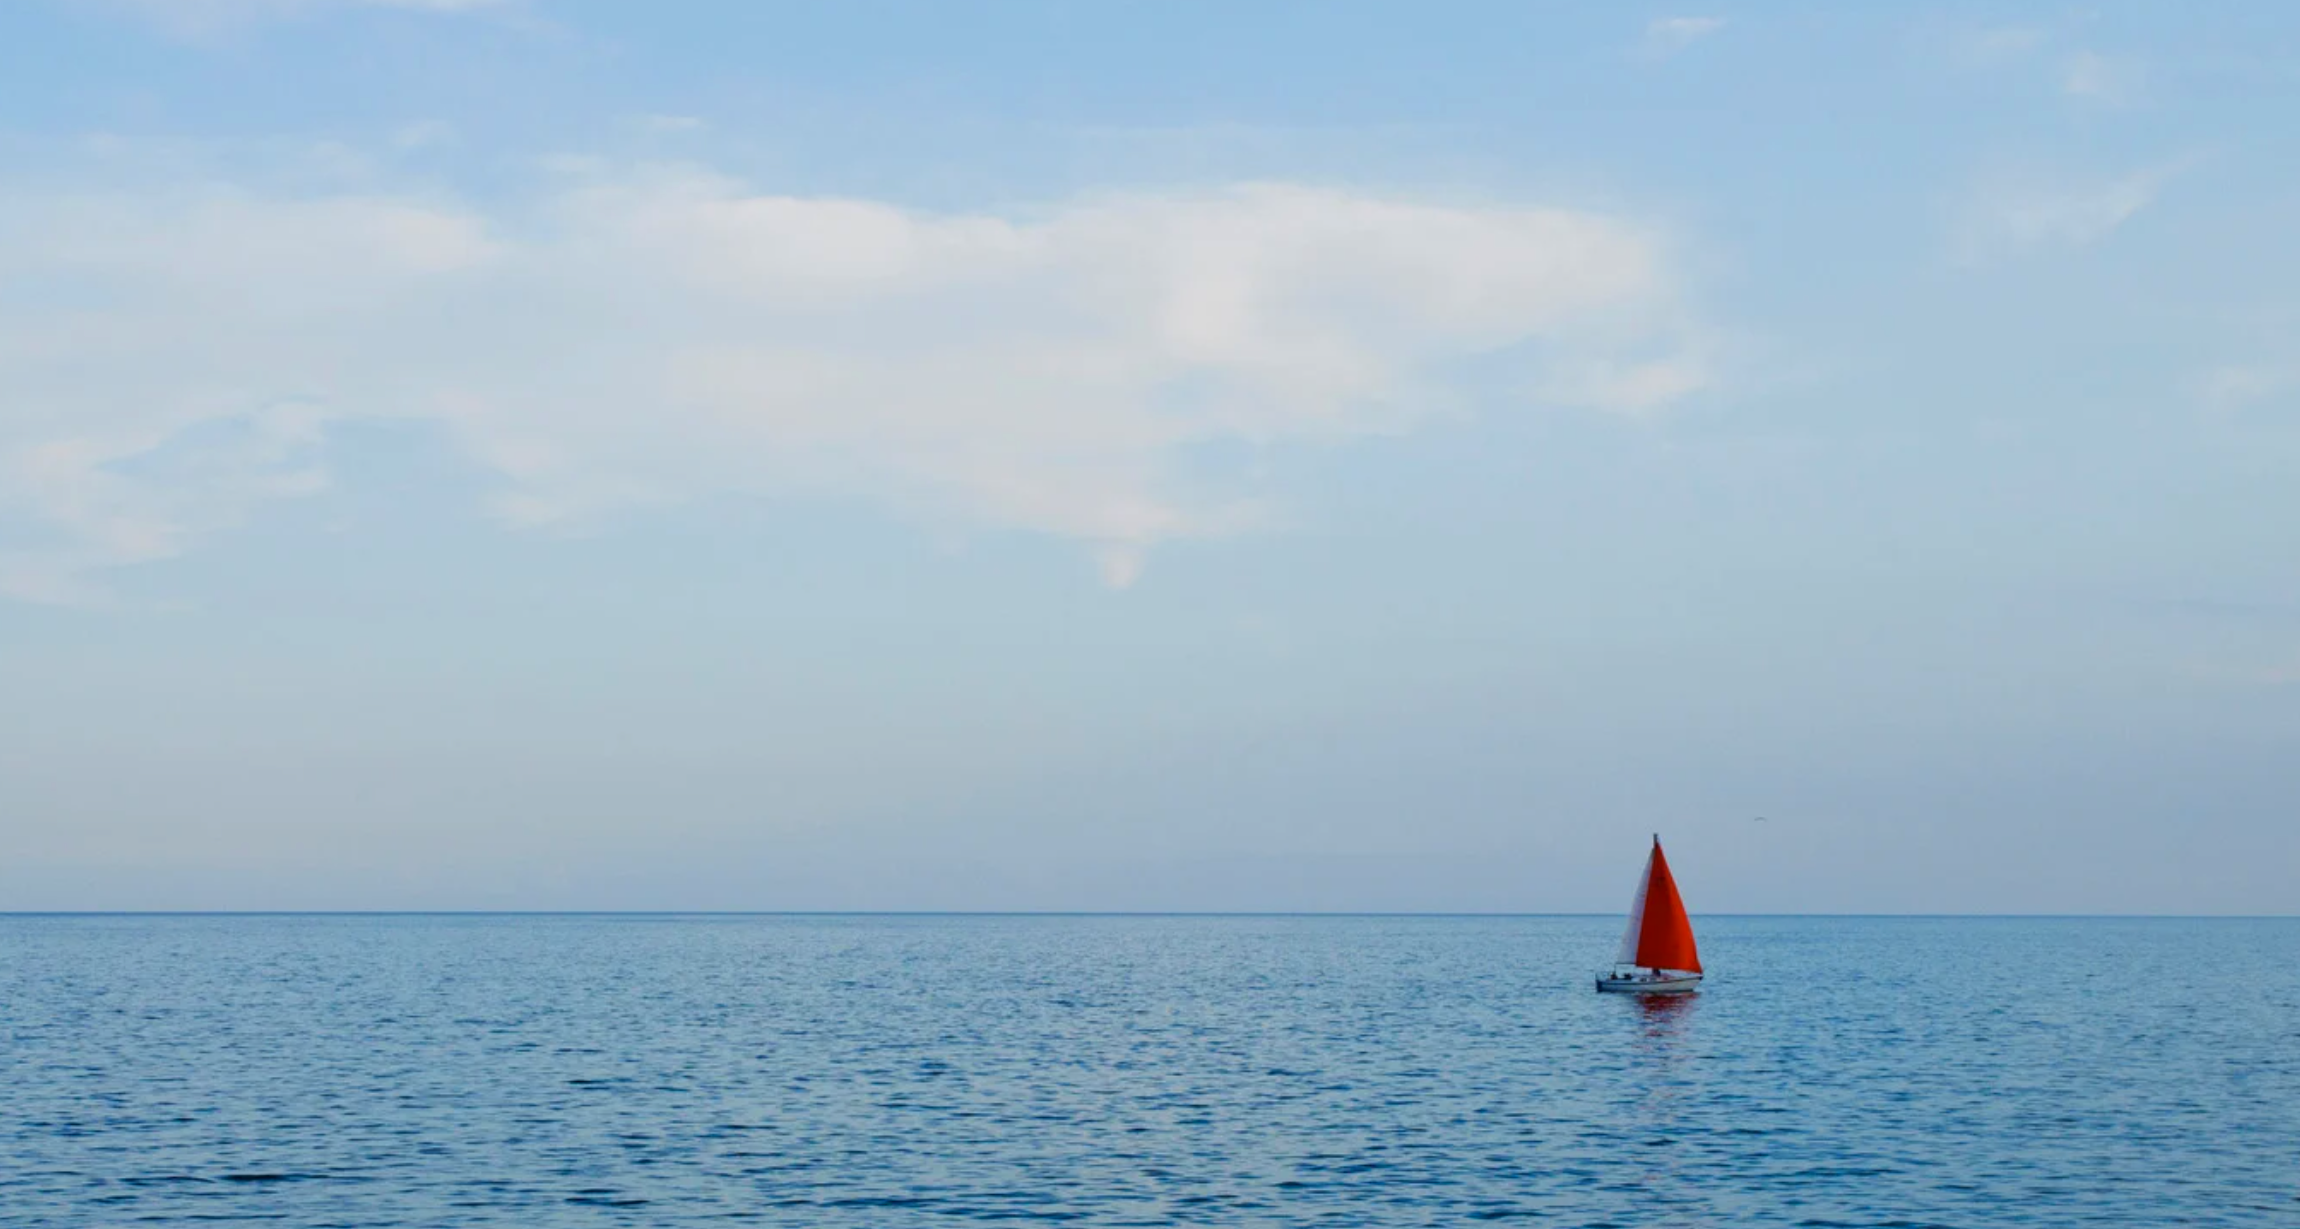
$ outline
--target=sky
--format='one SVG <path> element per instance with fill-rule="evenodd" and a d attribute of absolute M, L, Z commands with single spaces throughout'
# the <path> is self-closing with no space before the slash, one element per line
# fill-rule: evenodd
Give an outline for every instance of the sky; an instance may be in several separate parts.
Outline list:
<path fill-rule="evenodd" d="M 1621 910 L 1657 831 L 1694 912 L 2300 913 L 2300 10 L 2282 3 L 2019 5 L 1062 2 L 1058 0 L 20 0 L 0 7 L 0 909 Z"/>

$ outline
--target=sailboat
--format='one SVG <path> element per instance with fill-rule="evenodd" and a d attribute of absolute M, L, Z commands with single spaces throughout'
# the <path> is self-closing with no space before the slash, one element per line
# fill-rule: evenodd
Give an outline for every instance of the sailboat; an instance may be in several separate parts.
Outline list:
<path fill-rule="evenodd" d="M 1598 976 L 1596 985 L 1599 992 L 1683 994 L 1697 989 L 1703 975 L 1690 922 L 1656 834 L 1644 872 L 1640 876 L 1631 905 L 1626 928 L 1611 974 Z"/>

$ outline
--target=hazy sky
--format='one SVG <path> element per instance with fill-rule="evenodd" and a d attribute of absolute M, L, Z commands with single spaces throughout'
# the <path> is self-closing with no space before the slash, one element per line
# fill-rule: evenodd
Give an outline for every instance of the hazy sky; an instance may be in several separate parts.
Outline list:
<path fill-rule="evenodd" d="M 1388 3 L 472 0 L 15 0 L 0 7 L 0 908 L 594 907 L 1617 910 L 1658 829 L 1694 911 L 2300 911 L 2300 6 Z"/>

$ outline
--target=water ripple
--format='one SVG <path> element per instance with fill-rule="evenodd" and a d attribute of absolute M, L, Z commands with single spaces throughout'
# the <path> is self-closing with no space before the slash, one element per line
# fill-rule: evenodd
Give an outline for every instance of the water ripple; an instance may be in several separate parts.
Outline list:
<path fill-rule="evenodd" d="M 1702 927 L 1713 983 L 1694 999 L 1642 1000 L 1592 994 L 1586 968 L 1611 952 L 1607 919 L 1145 918 L 21 917 L 1 919 L 0 1224 L 697 1225 L 737 1219 L 837 1227 L 992 1221 L 1095 1225 L 1428 1225 L 1523 1220 L 1573 1225 L 1993 1226 L 2300 1226 L 2300 921 L 1710 919 Z M 2240 978 L 2196 957 L 2229 949 L 2255 953 Z"/>

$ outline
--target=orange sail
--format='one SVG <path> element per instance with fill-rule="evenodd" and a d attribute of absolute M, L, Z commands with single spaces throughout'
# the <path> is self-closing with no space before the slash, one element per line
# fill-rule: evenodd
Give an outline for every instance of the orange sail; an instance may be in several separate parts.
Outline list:
<path fill-rule="evenodd" d="M 1656 835 L 1646 868 L 1638 883 L 1623 940 L 1615 962 L 1620 965 L 1698 973 L 1702 971 L 1689 919 Z"/>

